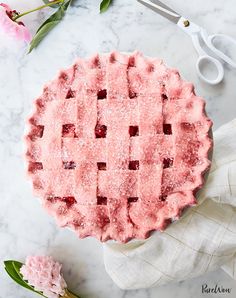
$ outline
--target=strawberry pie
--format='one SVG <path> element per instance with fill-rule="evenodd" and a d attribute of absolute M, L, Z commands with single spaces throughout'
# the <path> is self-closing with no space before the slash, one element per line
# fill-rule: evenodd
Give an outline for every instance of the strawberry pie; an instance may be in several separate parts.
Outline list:
<path fill-rule="evenodd" d="M 28 122 L 29 131 L 26 137 L 28 173 L 32 181 L 35 195 L 40 197 L 46 210 L 55 217 L 59 225 L 73 229 L 81 237 L 94 236 L 103 242 L 111 239 L 126 243 L 131 239 L 143 239 L 148 237 L 153 230 L 163 231 L 173 220 L 178 219 L 185 208 L 196 204 L 196 193 L 203 185 L 205 172 L 209 169 L 210 163 L 208 156 L 212 143 L 209 132 L 212 123 L 205 114 L 205 103 L 203 99 L 195 95 L 193 85 L 181 79 L 178 71 L 167 67 L 160 59 L 144 57 L 141 53 L 125 54 L 114 52 L 108 54 L 96 55 L 86 60 L 80 59 L 69 69 L 61 71 L 56 79 L 46 85 L 41 96 L 35 101 L 33 113 Z"/>

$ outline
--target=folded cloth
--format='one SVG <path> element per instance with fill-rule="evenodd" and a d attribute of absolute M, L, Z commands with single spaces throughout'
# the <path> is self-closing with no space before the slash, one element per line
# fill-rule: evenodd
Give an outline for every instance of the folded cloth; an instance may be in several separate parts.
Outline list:
<path fill-rule="evenodd" d="M 205 186 L 199 195 L 198 202 L 200 203 L 195 207 L 189 208 L 179 221 L 172 224 L 163 232 L 154 232 L 151 237 L 143 241 L 134 240 L 126 244 L 120 244 L 113 242 L 104 243 L 104 260 L 106 271 L 117 285 L 123 289 L 135 289 L 152 287 L 162 285 L 172 281 L 179 281 L 198 276 L 221 267 L 236 280 L 236 119 L 216 130 L 214 134 L 214 150 L 211 170 Z"/>

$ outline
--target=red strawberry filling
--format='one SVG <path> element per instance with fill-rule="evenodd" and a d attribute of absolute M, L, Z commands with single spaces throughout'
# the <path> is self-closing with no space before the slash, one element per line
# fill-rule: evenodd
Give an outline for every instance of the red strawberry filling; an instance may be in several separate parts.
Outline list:
<path fill-rule="evenodd" d="M 99 162 L 97 163 L 98 169 L 99 170 L 105 171 L 106 169 L 106 163 L 104 162 Z"/>
<path fill-rule="evenodd" d="M 62 137 L 76 137 L 75 126 L 74 124 L 66 124 L 62 126 Z"/>
<path fill-rule="evenodd" d="M 129 170 L 139 170 L 139 161 L 130 161 L 129 164 Z"/>
<path fill-rule="evenodd" d="M 97 196 L 97 204 L 100 205 L 107 205 L 107 199 L 108 198 L 104 197 L 99 196 L 98 198 Z"/>
<path fill-rule="evenodd" d="M 107 91 L 105 88 L 104 90 L 100 90 L 97 94 L 97 98 L 100 100 L 105 99 L 107 96 Z"/>
<path fill-rule="evenodd" d="M 74 98 L 76 93 L 74 93 L 76 92 L 71 90 L 71 89 L 69 89 L 66 96 L 66 99 Z"/>
<path fill-rule="evenodd" d="M 165 168 L 169 168 L 169 167 L 173 166 L 173 158 L 164 158 L 163 162 L 163 166 L 164 170 Z"/>
<path fill-rule="evenodd" d="M 63 196 L 62 201 L 66 203 L 67 207 L 69 208 L 76 203 L 76 201 L 74 197 L 70 196 L 68 197 L 64 197 Z"/>
<path fill-rule="evenodd" d="M 129 129 L 129 133 L 131 137 L 136 136 L 140 135 L 139 134 L 139 127 L 137 126 L 130 126 Z"/>
<path fill-rule="evenodd" d="M 96 138 L 105 138 L 106 136 L 107 131 L 107 127 L 104 125 L 97 124 L 95 128 L 95 134 Z"/>
<path fill-rule="evenodd" d="M 172 133 L 172 128 L 171 124 L 163 124 L 163 130 L 164 134 L 169 135 L 173 134 Z"/>
<path fill-rule="evenodd" d="M 65 169 L 70 169 L 68 170 L 72 169 L 75 169 L 76 167 L 76 165 L 74 161 L 70 161 L 68 162 L 63 162 L 64 168 Z"/>

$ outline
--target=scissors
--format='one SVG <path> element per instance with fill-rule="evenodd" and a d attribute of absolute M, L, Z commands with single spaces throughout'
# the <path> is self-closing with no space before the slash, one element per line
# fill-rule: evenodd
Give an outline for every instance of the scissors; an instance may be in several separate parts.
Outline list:
<path fill-rule="evenodd" d="M 156 0 L 136 0 L 139 2 L 163 16 L 169 20 L 173 22 L 191 37 L 194 46 L 199 55 L 196 65 L 197 73 L 202 80 L 208 84 L 215 85 L 221 82 L 224 76 L 224 70 L 223 66 L 222 61 L 227 63 L 236 69 L 236 62 L 232 60 L 232 58 L 219 49 L 214 45 L 214 42 L 217 38 L 223 42 L 227 42 L 227 46 L 230 42 L 235 48 L 236 44 L 236 40 L 229 36 L 221 34 L 208 35 L 207 31 L 203 28 L 195 24 L 186 18 L 182 16 L 164 4 L 160 1 Z M 217 71 L 217 74 L 215 78 L 209 78 L 204 74 L 203 69 L 204 63 L 210 64 L 214 65 Z M 201 44 L 203 42 L 208 49 L 212 54 L 212 56 L 206 52 Z"/>

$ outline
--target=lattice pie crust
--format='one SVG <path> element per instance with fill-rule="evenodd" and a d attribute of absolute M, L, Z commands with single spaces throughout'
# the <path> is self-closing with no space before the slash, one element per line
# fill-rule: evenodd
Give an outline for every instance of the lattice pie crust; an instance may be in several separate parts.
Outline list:
<path fill-rule="evenodd" d="M 124 243 L 133 238 L 147 238 L 152 230 L 162 230 L 174 219 L 178 219 L 183 208 L 196 204 L 195 194 L 203 185 L 203 175 L 209 167 L 208 153 L 211 147 L 211 139 L 207 135 L 212 123 L 206 116 L 204 110 L 205 104 L 203 99 L 195 95 L 193 85 L 181 79 L 177 70 L 167 68 L 161 60 L 148 58 L 137 52 L 129 55 L 114 52 L 106 55 L 97 55 L 87 60 L 80 59 L 69 69 L 61 72 L 57 78 L 45 87 L 43 93 L 35 102 L 35 111 L 28 121 L 29 131 L 26 137 L 27 149 L 28 174 L 32 180 L 35 194 L 41 198 L 44 206 L 56 219 L 60 226 L 73 228 L 80 237 L 93 236 L 104 242 L 110 238 Z"/>

